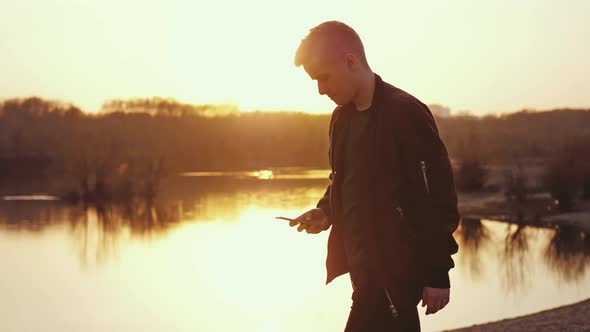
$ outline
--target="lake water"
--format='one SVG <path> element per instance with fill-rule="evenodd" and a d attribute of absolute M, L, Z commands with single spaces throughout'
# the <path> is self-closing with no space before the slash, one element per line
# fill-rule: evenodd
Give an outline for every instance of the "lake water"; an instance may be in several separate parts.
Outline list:
<path fill-rule="evenodd" d="M 348 275 L 341 276 L 328 286 L 324 285 L 327 232 L 315 235 L 300 233 L 274 217 L 280 215 L 294 217 L 314 206 L 326 188 L 328 171 L 285 169 L 273 171 L 224 173 L 187 173 L 169 180 L 154 206 L 141 203 L 131 207 L 75 207 L 39 194 L 31 197 L 11 196 L 0 199 L 0 331 L 305 331 L 343 331 L 351 305 L 351 285 Z M 451 272 L 451 303 L 437 314 L 426 316 L 420 306 L 422 331 L 435 331 L 512 317 L 575 302 L 590 297 L 590 236 L 571 229 L 537 229 L 490 221 L 465 221 L 455 234 L 461 250 L 454 257 L 457 266 Z"/>

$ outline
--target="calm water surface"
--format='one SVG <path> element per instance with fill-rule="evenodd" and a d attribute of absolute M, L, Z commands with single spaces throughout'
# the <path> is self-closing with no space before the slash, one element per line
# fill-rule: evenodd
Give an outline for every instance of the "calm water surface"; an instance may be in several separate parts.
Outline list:
<path fill-rule="evenodd" d="M 351 287 L 348 275 L 340 277 L 328 286 L 324 286 L 327 231 L 317 235 L 300 233 L 283 221 L 274 220 L 276 215 L 295 216 L 314 206 L 327 184 L 327 171 L 285 169 L 272 172 L 222 173 L 188 173 L 170 180 L 156 204 L 137 203 L 133 206 L 73 207 L 45 196 L 28 197 L 10 196 L 0 201 L 0 331 L 343 331 L 351 304 Z M 435 331 L 516 316 L 590 298 L 590 236 L 571 229 L 537 229 L 484 220 L 463 222 L 455 234 L 461 250 L 454 256 L 457 267 L 451 271 L 451 303 L 441 312 L 426 317 L 420 306 L 423 331 Z"/>

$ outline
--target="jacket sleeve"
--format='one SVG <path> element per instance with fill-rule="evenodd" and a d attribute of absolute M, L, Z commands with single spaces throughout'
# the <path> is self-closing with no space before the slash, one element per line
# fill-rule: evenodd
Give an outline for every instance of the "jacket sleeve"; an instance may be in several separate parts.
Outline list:
<path fill-rule="evenodd" d="M 321 209 L 328 218 L 331 224 L 331 201 L 330 197 L 333 178 L 333 174 L 331 171 L 329 178 L 331 182 L 328 186 L 322 198 L 321 197 L 316 206 L 316 207 Z M 332 166 L 333 168 L 331 157 L 331 153 L 332 129 L 335 119 L 336 114 L 338 111 L 338 106 L 333 112 L 329 122 L 328 133 L 329 146 L 328 155 L 329 165 L 332 170 Z"/>
<path fill-rule="evenodd" d="M 323 196 L 318 202 L 316 206 L 316 207 L 321 209 L 324 213 L 325 215 L 329 217 L 331 216 L 330 201 L 331 183 L 327 188 Z M 330 218 L 327 219 L 330 220 Z"/>
<path fill-rule="evenodd" d="M 437 288 L 450 288 L 450 283 L 448 271 L 455 266 L 451 256 L 458 251 L 458 245 L 452 235 L 457 228 L 460 219 L 452 169 L 446 148 L 440 137 L 434 118 L 427 106 L 418 101 L 408 101 L 406 110 L 410 123 L 410 128 L 413 132 L 413 141 L 408 142 L 415 151 L 418 160 L 412 160 L 413 174 L 418 176 L 417 180 L 418 188 L 418 207 L 422 210 L 417 221 L 419 238 L 418 249 L 419 264 L 425 273 L 426 286 Z"/>

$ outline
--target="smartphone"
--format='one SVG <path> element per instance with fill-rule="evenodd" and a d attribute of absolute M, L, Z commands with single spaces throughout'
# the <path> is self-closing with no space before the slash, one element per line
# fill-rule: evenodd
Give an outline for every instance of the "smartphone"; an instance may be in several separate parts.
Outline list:
<path fill-rule="evenodd" d="M 295 219 L 284 217 L 280 216 L 276 216 L 278 217 L 275 217 L 275 219 L 279 219 L 289 221 L 298 222 L 300 222 Z"/>
<path fill-rule="evenodd" d="M 310 221 L 306 221 L 294 219 L 286 217 L 279 216 L 274 218 L 284 220 L 292 222 L 301 223 L 309 225 L 317 225 L 317 222 Z"/>

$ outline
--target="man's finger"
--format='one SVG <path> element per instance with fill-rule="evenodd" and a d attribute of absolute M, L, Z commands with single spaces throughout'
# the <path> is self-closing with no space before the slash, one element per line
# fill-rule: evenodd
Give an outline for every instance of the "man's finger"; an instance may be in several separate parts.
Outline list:
<path fill-rule="evenodd" d="M 431 312 L 433 314 L 437 312 L 444 306 L 443 301 L 444 299 L 439 297 L 435 297 L 437 298 L 433 300 L 433 304 Z"/>
<path fill-rule="evenodd" d="M 423 292 L 422 301 L 422 307 L 424 307 L 428 305 L 429 303 L 429 296 L 427 292 Z"/>
<path fill-rule="evenodd" d="M 423 302 L 426 306 L 426 313 L 427 315 L 433 313 L 434 313 L 435 305 L 435 299 L 430 292 L 426 292 Z"/>
<path fill-rule="evenodd" d="M 300 232 L 303 231 L 306 227 L 305 228 L 305 224 L 301 223 L 300 223 L 298 228 L 296 229 Z"/>
<path fill-rule="evenodd" d="M 437 312 L 439 308 L 438 307 L 437 305 L 428 305 L 426 314 L 433 314 Z"/>
<path fill-rule="evenodd" d="M 297 221 L 293 220 L 289 222 L 289 225 L 292 227 L 297 225 L 298 223 Z"/>
<path fill-rule="evenodd" d="M 432 304 L 427 302 L 426 305 L 426 314 L 430 314 L 432 310 L 433 306 Z"/>

